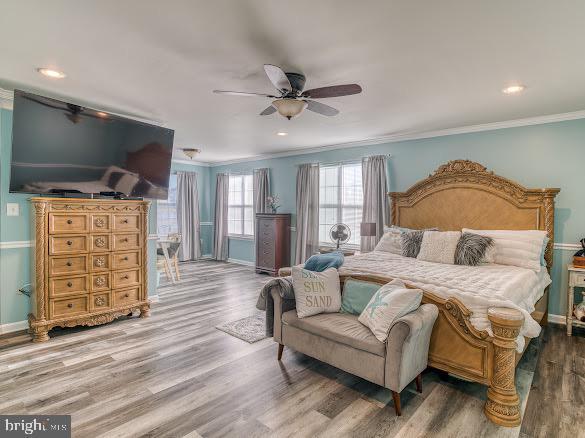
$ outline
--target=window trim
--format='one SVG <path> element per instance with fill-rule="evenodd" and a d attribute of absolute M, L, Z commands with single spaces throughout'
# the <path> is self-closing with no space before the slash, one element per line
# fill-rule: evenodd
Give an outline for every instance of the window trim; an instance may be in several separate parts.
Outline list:
<path fill-rule="evenodd" d="M 363 212 L 363 201 L 361 205 L 353 204 L 343 204 L 343 166 L 354 165 L 361 165 L 361 161 L 350 161 L 346 162 L 334 163 L 320 165 L 320 168 L 338 168 L 337 182 L 338 198 L 339 202 L 336 204 L 322 204 L 319 201 L 319 209 L 324 208 L 336 208 L 336 213 L 338 218 L 343 218 L 343 208 L 361 208 Z M 320 247 L 331 248 L 337 246 L 330 241 L 319 241 L 318 243 Z M 352 249 L 360 249 L 360 244 L 347 243 L 342 246 Z M 321 186 L 321 182 L 319 182 L 319 189 Z M 319 220 L 319 227 L 321 224 Z"/>
<path fill-rule="evenodd" d="M 160 223 L 159 218 L 160 218 L 159 214 L 160 210 L 159 207 L 162 205 L 174 205 L 176 215 L 178 206 L 178 201 L 176 198 L 174 202 L 169 202 L 170 191 L 171 187 L 171 180 L 174 175 L 175 181 L 175 190 L 177 189 L 176 185 L 177 185 L 177 171 L 171 171 L 170 173 L 167 199 L 156 199 L 157 219 L 157 236 L 160 238 L 165 238 L 174 233 L 172 232 L 165 234 L 160 233 L 160 228 L 159 230 Z M 175 225 L 177 229 L 176 233 L 179 233 L 178 224 L 178 219 Z"/>
<path fill-rule="evenodd" d="M 229 216 L 229 208 L 235 208 L 240 209 L 242 213 L 241 216 L 241 225 L 242 233 L 228 233 L 228 238 L 243 240 L 255 240 L 254 229 L 254 225 L 252 230 L 252 234 L 248 234 L 244 233 L 245 211 L 243 211 L 247 208 L 252 208 L 252 213 L 254 216 L 254 205 L 245 204 L 245 176 L 252 176 L 252 185 L 253 183 L 253 173 L 244 173 L 242 174 L 230 174 L 228 177 L 228 192 L 229 190 L 229 178 L 237 176 L 241 176 L 241 204 L 229 205 L 229 199 L 228 202 L 228 218 Z M 254 193 L 251 194 L 254 196 Z M 252 190 L 253 193 L 253 187 Z"/>

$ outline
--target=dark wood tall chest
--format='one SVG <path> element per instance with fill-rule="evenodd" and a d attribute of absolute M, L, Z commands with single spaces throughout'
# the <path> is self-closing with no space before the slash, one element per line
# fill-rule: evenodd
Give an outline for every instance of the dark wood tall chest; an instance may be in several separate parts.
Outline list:
<path fill-rule="evenodd" d="M 276 275 L 281 267 L 285 267 L 290 266 L 290 230 L 291 214 L 278 214 L 260 213 L 256 215 L 256 273 L 267 273 L 271 275 Z"/>

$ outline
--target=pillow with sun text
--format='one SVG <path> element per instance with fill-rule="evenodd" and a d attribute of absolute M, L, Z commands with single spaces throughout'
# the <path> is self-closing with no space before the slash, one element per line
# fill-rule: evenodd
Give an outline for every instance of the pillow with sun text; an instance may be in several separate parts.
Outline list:
<path fill-rule="evenodd" d="M 322 272 L 315 272 L 307 270 L 297 266 L 292 268 L 292 281 L 296 304 L 296 309 L 298 318 L 302 318 L 322 313 L 332 313 L 339 312 L 341 305 L 341 301 L 340 284 L 338 271 L 334 268 L 329 268 Z"/>

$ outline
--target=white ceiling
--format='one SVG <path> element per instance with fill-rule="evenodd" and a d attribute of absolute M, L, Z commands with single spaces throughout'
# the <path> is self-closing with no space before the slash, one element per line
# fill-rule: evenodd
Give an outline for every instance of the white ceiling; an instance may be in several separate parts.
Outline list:
<path fill-rule="evenodd" d="M 175 147 L 200 147 L 203 151 L 198 160 L 212 162 L 375 138 L 400 133 L 419 132 L 575 111 L 585 109 L 585 1 L 553 0 L 365 1 L 347 0 L 228 0 L 180 1 L 102 0 L 98 1 L 60 0 L 43 1 L 3 0 L 0 18 L 0 85 L 10 89 L 18 87 L 104 109 L 159 121 L 176 130 Z M 277 115 L 262 117 L 258 115 L 270 102 L 264 99 L 214 95 L 212 89 L 274 92 L 261 66 L 265 63 L 280 65 L 287 71 L 300 71 L 307 76 L 306 88 L 355 82 L 363 86 L 363 94 L 322 100 L 342 111 L 332 119 L 307 111 L 291 122 Z M 41 76 L 34 69 L 43 65 L 66 71 L 68 78 L 55 81 Z M 501 93 L 503 86 L 519 81 L 529 87 L 522 96 L 506 96 Z M 278 130 L 290 133 L 286 138 L 274 135 Z"/>

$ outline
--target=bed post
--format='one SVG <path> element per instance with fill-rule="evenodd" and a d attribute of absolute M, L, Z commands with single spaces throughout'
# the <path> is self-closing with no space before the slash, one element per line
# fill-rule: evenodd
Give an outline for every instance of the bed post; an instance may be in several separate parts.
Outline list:
<path fill-rule="evenodd" d="M 508 308 L 489 308 L 488 317 L 491 323 L 494 336 L 493 341 L 493 371 L 490 385 L 487 392 L 487 398 L 484 410 L 487 417 L 493 422 L 502 426 L 512 427 L 519 426 L 521 422 L 520 404 L 515 385 L 515 366 L 516 340 L 523 322 L 524 318 L 521 312 Z"/>

